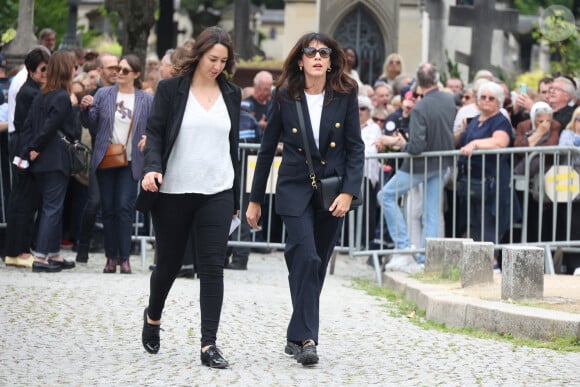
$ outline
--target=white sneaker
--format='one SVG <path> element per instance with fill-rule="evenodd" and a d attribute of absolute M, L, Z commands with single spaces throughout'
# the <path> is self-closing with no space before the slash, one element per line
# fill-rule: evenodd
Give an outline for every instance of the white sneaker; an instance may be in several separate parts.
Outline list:
<path fill-rule="evenodd" d="M 416 263 L 412 255 L 406 254 L 394 254 L 389 261 L 385 266 L 385 271 L 402 271 L 401 269 L 411 264 Z"/>
<path fill-rule="evenodd" d="M 580 267 L 576 268 L 573 275 L 576 276 L 580 276 Z"/>

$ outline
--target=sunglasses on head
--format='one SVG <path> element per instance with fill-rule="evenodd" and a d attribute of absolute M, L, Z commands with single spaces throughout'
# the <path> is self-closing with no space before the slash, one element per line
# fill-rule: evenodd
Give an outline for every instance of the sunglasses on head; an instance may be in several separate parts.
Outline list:
<path fill-rule="evenodd" d="M 322 47 L 324 48 L 317 49 L 313 47 L 307 47 L 302 50 L 304 54 L 307 58 L 313 58 L 315 57 L 317 53 L 319 53 L 321 58 L 329 58 L 331 53 L 332 53 L 332 49 L 327 47 Z"/>

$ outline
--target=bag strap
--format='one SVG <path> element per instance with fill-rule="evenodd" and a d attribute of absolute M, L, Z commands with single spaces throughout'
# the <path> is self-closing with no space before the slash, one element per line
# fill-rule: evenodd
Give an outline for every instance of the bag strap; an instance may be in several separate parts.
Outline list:
<path fill-rule="evenodd" d="M 306 129 L 304 121 L 304 117 L 300 100 L 295 100 L 297 110 L 298 114 L 299 123 L 302 134 L 307 163 L 309 170 L 309 177 L 311 181 L 312 188 L 316 190 L 318 189 L 316 181 L 316 176 L 314 171 L 311 157 L 310 148 L 306 132 Z"/>
<path fill-rule="evenodd" d="M 70 145 L 72 145 L 76 142 L 74 141 L 69 140 L 67 136 L 61 130 L 57 130 L 57 133 L 60 138 L 66 143 Z"/>
<path fill-rule="evenodd" d="M 128 144 L 131 132 L 133 125 L 134 116 L 135 111 L 134 110 L 131 118 L 129 130 L 127 136 L 127 138 L 125 144 L 125 149 L 126 149 Z"/>

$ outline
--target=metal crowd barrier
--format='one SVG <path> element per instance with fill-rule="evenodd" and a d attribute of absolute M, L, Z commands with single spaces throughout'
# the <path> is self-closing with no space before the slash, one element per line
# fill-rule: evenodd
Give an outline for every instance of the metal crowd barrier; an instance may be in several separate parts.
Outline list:
<path fill-rule="evenodd" d="M 580 184 L 578 174 L 568 161 L 580 156 L 579 148 L 554 146 L 529 148 L 506 148 L 494 150 L 476 150 L 473 155 L 485 158 L 508 158 L 510 169 L 508 197 L 500 197 L 500 186 L 496 185 L 492 192 L 497 212 L 502 201 L 508 201 L 510 210 L 508 230 L 502 238 L 497 233 L 497 217 L 495 227 L 495 247 L 497 251 L 504 246 L 522 245 L 542 247 L 545 251 L 546 261 L 546 273 L 554 273 L 553 253 L 580 252 L 580 238 L 572 239 L 572 207 L 578 205 L 575 201 Z M 362 256 L 372 257 L 378 282 L 380 282 L 382 267 L 379 263 L 379 257 L 402 253 L 425 254 L 423 245 L 403 250 L 389 241 L 382 207 L 379 200 L 377 208 L 360 207 L 347 215 L 330 267 L 332 273 L 337 252 L 351 257 Z M 275 191 L 269 187 L 262 211 L 262 233 L 251 232 L 245 235 L 241 226 L 236 229 L 227 243 L 232 247 L 239 247 L 283 249 L 286 241 L 285 229 L 275 212 Z M 460 200 L 456 194 L 458 187 L 455 175 L 457 168 L 447 168 L 439 167 L 438 173 L 441 180 L 446 181 L 439 210 L 447 220 L 442 236 L 454 238 L 472 236 L 473 232 L 470 215 L 474 201 L 468 195 L 463 212 L 467 217 L 461 221 L 459 205 Z M 419 159 L 435 159 L 438 165 L 442 167 L 444 158 L 452 158 L 454 167 L 462 153 L 455 150 L 443 152 L 427 152 L 417 156 L 411 156 L 406 153 L 381 153 L 366 158 L 392 165 L 392 173 L 381 172 L 378 188 L 379 192 L 393 174 L 397 173 L 400 163 L 410 157 L 412 163 Z M 241 178 L 240 209 L 243 224 L 246 208 L 252 173 L 259 144 L 240 144 Z M 150 220 L 137 211 L 133 240 L 141 242 L 142 264 L 146 266 L 146 243 L 155 240 Z M 537 218 L 537 234 L 532 242 L 528 240 L 529 230 L 528 221 L 532 215 Z M 372 191 L 369 181 L 365 179 L 364 201 L 368 202 Z M 368 225 L 369 211 L 377 211 L 377 225 Z M 513 173 L 518 160 L 522 160 L 525 166 L 523 174 Z M 275 161 L 270 178 L 270 187 L 275 187 L 277 170 Z M 532 177 L 531 165 L 533 159 L 542 172 Z M 541 232 L 547 221 L 556 226 L 550 230 L 549 235 Z M 364 238 L 364 230 L 372 230 L 373 238 Z M 406 210 L 406 196 L 400 199 L 400 205 Z M 513 211 L 520 206 L 521 217 L 516 218 Z M 530 212 L 530 203 L 535 203 L 535 212 Z M 481 223 L 475 227 L 483 228 L 484 217 Z M 559 204 L 554 205 L 553 200 L 559 200 Z M 485 191 L 481 200 L 485 203 Z M 484 203 L 480 210 L 485 213 Z M 468 158 L 468 170 L 471 162 Z"/>
<path fill-rule="evenodd" d="M 497 211 L 500 201 L 508 201 L 510 210 L 508 230 L 502 240 L 495 234 L 495 249 L 515 245 L 537 246 L 544 249 L 546 260 L 545 273 L 555 273 L 555 264 L 564 252 L 580 253 L 580 235 L 573 226 L 574 209 L 580 206 L 580 176 L 580 148 L 552 146 L 544 147 L 506 148 L 494 150 L 476 150 L 473 155 L 485 158 L 508 158 L 510 169 L 508 197 L 500 197 L 500 188 L 498 184 L 492 193 Z M 362 256 L 372 257 L 379 282 L 382 268 L 378 257 L 399 254 L 403 251 L 388 240 L 383 210 L 379 200 L 377 208 L 360 207 L 347 215 L 330 267 L 332 273 L 337 252 L 351 257 Z M 243 231 L 243 227 L 237 227 L 227 244 L 233 248 L 239 247 L 283 249 L 286 241 L 285 228 L 275 212 L 275 191 L 271 188 L 267 192 L 262 212 L 262 232 L 249 232 L 249 237 Z M 456 179 L 452 176 L 456 168 L 450 170 L 440 167 L 438 171 L 439 177 L 447 180 L 446 187 L 443 191 L 444 200 L 440 202 L 440 213 L 445 213 L 445 232 L 440 235 L 453 238 L 471 236 L 473 232 L 470 218 L 472 200 L 467 196 L 465 229 L 461 229 L 460 222 Z M 405 153 L 382 153 L 370 156 L 366 160 L 378 160 L 382 165 L 389 164 L 393 169 L 391 173 L 381 172 L 378 189 L 383 187 L 404 159 L 411 158 L 411 162 L 421 159 L 435 159 L 440 166 L 444 157 L 451 157 L 455 167 L 461 154 L 455 150 L 444 152 L 429 152 L 413 157 Z M 245 211 L 259 144 L 240 144 L 241 182 L 240 204 L 242 223 L 245 223 Z M 147 244 L 154 242 L 154 232 L 149 215 L 136 211 L 132 239 L 140 243 L 143 268 L 147 263 Z M 375 195 L 368 180 L 364 180 L 364 201 L 369 203 L 369 195 Z M 6 227 L 5 212 L 6 204 L 3 200 L 0 215 L 0 227 Z M 518 160 L 523 160 L 525 170 L 520 175 L 513 172 Z M 419 245 L 403 253 L 424 254 L 425 248 Z M 276 161 L 270 179 L 270 186 L 275 188 L 277 168 Z M 368 224 L 370 211 L 376 211 L 376 225 Z M 514 210 L 519 205 L 522 217 L 514 218 Z M 5 185 L 0 180 L 0 191 L 4 199 Z M 400 200 L 400 205 L 406 210 L 405 197 Z M 372 237 L 365 237 L 364 230 L 368 230 Z M 536 225 L 534 229 L 530 228 L 532 218 Z M 541 171 L 534 175 L 534 167 Z M 482 206 L 482 214 L 486 206 Z"/>

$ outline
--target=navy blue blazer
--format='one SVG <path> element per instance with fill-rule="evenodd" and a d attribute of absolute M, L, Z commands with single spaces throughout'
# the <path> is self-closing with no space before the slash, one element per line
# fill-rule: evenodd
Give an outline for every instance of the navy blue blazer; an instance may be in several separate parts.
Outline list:
<path fill-rule="evenodd" d="M 295 100 L 287 97 L 287 89 L 281 88 L 279 99 L 272 102 L 268 112 L 268 123 L 263 135 L 252 186 L 250 201 L 262 203 L 271 165 L 279 141 L 283 143 L 282 161 L 279 169 L 276 190 L 276 210 L 279 215 L 297 216 L 301 215 L 310 201 L 314 193 L 309 176 L 309 171 L 304 150 L 304 145 Z M 314 170 L 318 179 L 331 176 L 340 176 L 344 179 L 341 192 L 352 194 L 355 198 L 360 195 L 364 163 L 364 144 L 361 137 L 361 131 L 356 90 L 347 94 L 334 92 L 331 100 L 324 102 L 320 123 L 319 150 L 315 144 L 305 95 L 301 95 L 301 103 Z"/>
<path fill-rule="evenodd" d="M 191 77 L 180 76 L 163 80 L 158 84 L 146 130 L 147 140 L 144 152 L 144 160 L 143 175 L 149 172 L 158 172 L 164 175 L 170 154 L 180 130 L 189 94 L 191 83 Z M 234 209 L 239 211 L 240 179 L 240 169 L 238 153 L 241 97 L 241 88 L 227 81 L 223 81 L 218 78 L 218 83 L 229 114 L 231 125 L 229 134 L 230 152 L 234 173 L 233 191 L 234 195 Z M 155 196 L 145 191 L 141 191 L 140 196 Z M 142 199 L 148 202 L 148 206 L 152 205 L 152 200 Z M 192 166 L 192 168 L 203 168 L 203 166 Z M 140 210 L 146 209 L 141 206 Z"/>
<path fill-rule="evenodd" d="M 70 140 L 78 140 L 81 135 L 81 129 L 78 118 L 78 105 L 74 110 L 69 96 L 66 90 L 60 89 L 44 94 L 38 94 L 33 101 L 25 123 L 25 130 L 31 130 L 31 139 L 25 147 L 27 154 L 31 149 L 39 152 L 38 157 L 32 162 L 30 167 L 33 172 L 51 172 L 60 171 L 66 175 L 70 175 L 70 154 L 67 146 L 63 141 L 58 131 L 62 132 Z"/>

